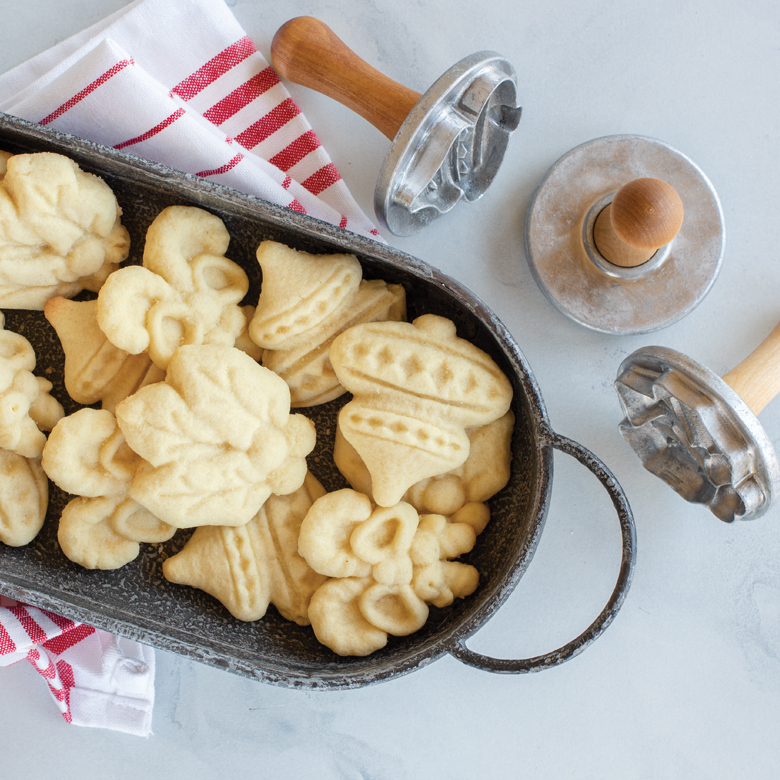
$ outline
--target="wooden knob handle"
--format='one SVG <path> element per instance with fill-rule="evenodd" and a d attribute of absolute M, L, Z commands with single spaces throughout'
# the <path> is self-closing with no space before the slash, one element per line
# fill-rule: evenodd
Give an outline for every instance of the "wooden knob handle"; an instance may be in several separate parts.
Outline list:
<path fill-rule="evenodd" d="M 276 32 L 271 45 L 272 65 L 282 77 L 330 97 L 359 114 L 391 140 L 395 137 L 401 125 L 422 95 L 388 78 L 361 59 L 339 39 L 327 25 L 313 17 L 297 17 L 287 22 Z"/>
<path fill-rule="evenodd" d="M 682 201 L 673 187 L 664 181 L 652 178 L 639 178 L 623 186 L 616 194 L 611 204 L 600 213 L 594 226 L 594 241 L 601 254 L 611 263 L 624 267 L 633 267 L 644 263 L 661 247 L 669 243 L 677 235 L 683 222 L 684 212 Z"/>
<path fill-rule="evenodd" d="M 764 408 L 780 391 L 780 324 L 778 324 L 761 344 L 737 366 L 726 374 L 722 378 L 745 402 L 754 414 L 758 415 Z"/>

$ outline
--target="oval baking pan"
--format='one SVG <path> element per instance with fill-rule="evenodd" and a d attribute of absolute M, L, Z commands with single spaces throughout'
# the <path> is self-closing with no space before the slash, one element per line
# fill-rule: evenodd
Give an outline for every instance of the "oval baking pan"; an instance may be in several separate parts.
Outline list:
<path fill-rule="evenodd" d="M 130 262 L 140 263 L 146 229 L 160 210 L 171 205 L 195 205 L 221 216 L 232 238 L 227 255 L 244 267 L 251 279 L 247 303 L 257 303 L 261 278 L 254 251 L 267 238 L 313 253 L 350 252 L 360 258 L 364 276 L 405 285 L 409 320 L 427 312 L 453 319 L 460 337 L 468 339 L 493 357 L 513 384 L 516 422 L 512 443 L 513 460 L 510 484 L 490 501 L 491 519 L 472 552 L 462 558 L 479 569 L 480 583 L 475 593 L 445 609 L 432 608 L 425 627 L 408 637 L 390 637 L 386 647 L 366 657 L 341 658 L 317 642 L 311 629 L 283 619 L 272 606 L 262 620 L 248 624 L 235 620 L 219 602 L 201 591 L 167 583 L 162 574 L 162 559 L 180 550 L 191 532 L 181 531 L 165 545 L 143 545 L 138 559 L 115 571 L 88 571 L 69 561 L 60 551 L 56 536 L 59 515 L 70 497 L 51 484 L 48 517 L 40 535 L 26 547 L 13 548 L 0 544 L 0 593 L 130 638 L 265 682 L 300 688 L 351 688 L 387 680 L 415 670 L 448 653 L 476 667 L 495 672 L 518 673 L 549 668 L 578 654 L 609 625 L 626 597 L 635 563 L 635 531 L 630 508 L 621 487 L 606 467 L 584 447 L 552 431 L 541 395 L 526 359 L 505 327 L 484 304 L 460 284 L 414 257 L 311 218 L 190 175 L 0 113 L 0 149 L 14 153 L 53 151 L 72 157 L 83 169 L 101 176 L 114 189 L 131 236 Z M 529 565 L 541 535 L 549 506 L 555 449 L 574 457 L 594 473 L 611 496 L 622 535 L 622 560 L 613 593 L 601 613 L 582 634 L 558 650 L 530 659 L 508 660 L 485 657 L 468 649 L 466 642 L 506 600 Z M 36 373 L 54 381 L 54 394 L 70 414 L 79 407 L 67 397 L 63 383 L 63 356 L 57 336 L 41 312 L 6 310 L 6 328 L 28 337 L 37 353 Z M 329 491 L 347 486 L 331 459 L 337 414 L 348 395 L 322 406 L 299 410 L 315 421 L 318 445 L 308 460 L 310 469 Z"/>

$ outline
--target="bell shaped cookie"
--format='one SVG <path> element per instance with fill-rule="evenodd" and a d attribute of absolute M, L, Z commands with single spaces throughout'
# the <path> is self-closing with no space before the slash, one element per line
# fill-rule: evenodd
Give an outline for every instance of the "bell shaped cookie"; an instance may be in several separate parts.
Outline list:
<path fill-rule="evenodd" d="M 77 164 L 65 156 L 47 152 L 5 156 L 6 171 L 0 183 L 0 308 L 42 310 L 47 300 L 55 295 L 72 297 L 84 289 L 96 292 L 109 274 L 129 255 L 129 234 L 120 221 L 121 210 L 112 191 L 102 179 L 81 170 Z"/>
<path fill-rule="evenodd" d="M 485 425 L 503 416 L 509 410 L 512 398 L 512 386 L 496 364 L 486 353 L 456 335 L 455 325 L 448 319 L 435 315 L 423 315 L 412 323 L 392 322 L 362 324 L 349 329 L 336 338 L 330 348 L 331 362 L 340 381 L 355 397 L 340 411 L 338 424 L 342 435 L 357 452 L 371 475 L 372 497 L 381 506 L 394 506 L 410 487 L 420 481 L 452 470 L 463 464 L 469 456 L 470 444 L 466 429 Z"/>
<path fill-rule="evenodd" d="M 255 622 L 264 616 L 269 605 L 274 604 L 282 616 L 301 625 L 309 625 L 308 609 L 312 594 L 328 578 L 313 570 L 298 553 L 298 537 L 300 526 L 313 502 L 325 494 L 325 490 L 312 474 L 308 473 L 302 487 L 287 496 L 272 495 L 254 517 L 240 528 L 207 526 L 197 528 L 182 550 L 163 563 L 163 574 L 169 581 L 198 588 L 217 598 L 238 620 Z"/>
<path fill-rule="evenodd" d="M 249 330 L 250 337 L 264 349 L 263 364 L 284 378 L 290 388 L 292 407 L 308 407 L 331 401 L 345 392 L 330 364 L 329 347 L 335 337 L 351 326 L 370 321 L 401 320 L 405 318 L 405 291 L 401 285 L 390 285 L 380 280 L 363 280 L 360 263 L 355 256 L 346 254 L 314 255 L 271 241 L 263 241 L 256 252 L 263 274 L 262 287 L 256 311 Z"/>
<path fill-rule="evenodd" d="M 147 232 L 142 266 L 129 266 L 111 274 L 99 292 L 96 312 L 99 326 L 113 345 L 134 356 L 147 351 L 154 365 L 165 370 L 175 350 L 184 345 L 218 344 L 231 348 L 246 328 L 246 317 L 239 304 L 248 291 L 248 278 L 241 267 L 224 256 L 230 240 L 226 228 L 218 217 L 196 207 L 170 206 L 158 215 Z"/>

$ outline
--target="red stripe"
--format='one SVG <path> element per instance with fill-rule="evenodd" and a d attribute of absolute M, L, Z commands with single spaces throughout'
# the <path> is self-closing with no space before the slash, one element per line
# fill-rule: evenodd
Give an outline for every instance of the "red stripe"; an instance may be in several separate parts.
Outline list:
<path fill-rule="evenodd" d="M 372 235 L 379 236 L 379 232 L 377 229 L 373 228 L 370 230 L 370 234 Z"/>
<path fill-rule="evenodd" d="M 254 76 L 206 111 L 203 116 L 214 124 L 219 126 L 255 99 L 280 82 L 276 72 L 269 67 Z"/>
<path fill-rule="evenodd" d="M 275 132 L 300 113 L 300 110 L 290 97 L 288 98 L 255 123 L 234 138 L 247 149 L 251 149 Z"/>
<path fill-rule="evenodd" d="M 303 206 L 297 199 L 293 199 L 293 201 L 286 207 L 303 214 L 307 213 Z"/>
<path fill-rule="evenodd" d="M 64 689 L 64 698 L 67 708 L 66 712 L 63 712 L 63 716 L 68 723 L 72 722 L 72 717 L 70 711 L 70 691 L 75 685 L 75 681 L 72 667 L 61 659 L 56 665 L 57 670 L 59 673 L 60 679 Z"/>
<path fill-rule="evenodd" d="M 2 624 L 0 622 L 0 656 L 15 652 L 17 648 L 10 635 Z"/>
<path fill-rule="evenodd" d="M 272 157 L 269 161 L 281 170 L 287 171 L 299 162 L 310 153 L 321 146 L 320 142 L 313 130 L 312 129 L 300 136 L 277 154 Z"/>
<path fill-rule="evenodd" d="M 41 613 L 43 614 L 60 628 L 63 632 L 68 631 L 75 627 L 77 625 L 73 620 L 61 616 L 46 610 L 40 609 Z"/>
<path fill-rule="evenodd" d="M 342 178 L 333 164 L 330 163 L 321 168 L 302 182 L 303 186 L 314 195 L 318 195 L 323 191 L 337 182 Z"/>
<path fill-rule="evenodd" d="M 24 607 L 20 606 L 10 607 L 9 611 L 15 615 L 34 644 L 39 644 L 47 639 L 46 633 L 30 615 Z"/>
<path fill-rule="evenodd" d="M 118 150 L 126 147 L 146 140 L 154 136 L 169 126 L 179 118 L 185 114 L 184 108 L 180 108 L 156 126 L 142 134 L 136 137 L 120 143 L 112 147 Z"/>
<path fill-rule="evenodd" d="M 129 59 L 120 61 L 73 97 L 46 117 L 39 121 L 39 124 L 45 125 L 57 118 L 67 111 L 112 77 L 129 65 L 133 65 L 135 61 L 131 58 Z"/>
<path fill-rule="evenodd" d="M 225 173 L 235 167 L 244 157 L 243 155 L 239 153 L 226 164 L 217 169 L 201 171 L 195 174 L 196 175 L 202 177 L 210 176 Z"/>
<path fill-rule="evenodd" d="M 347 217 L 343 215 L 340 222 L 339 227 L 343 229 L 346 229 L 348 222 Z"/>
<path fill-rule="evenodd" d="M 246 36 L 225 49 L 188 77 L 174 87 L 172 91 L 186 101 L 191 99 L 225 73 L 257 51 L 249 36 Z"/>
<path fill-rule="evenodd" d="M 282 187 L 286 190 L 287 188 L 288 190 L 292 183 L 292 178 L 288 175 L 286 175 L 284 180 L 282 184 Z"/>
<path fill-rule="evenodd" d="M 95 633 L 95 628 L 84 624 L 77 624 L 72 629 L 61 635 L 45 642 L 43 646 L 56 655 L 60 655 L 68 649 Z"/>

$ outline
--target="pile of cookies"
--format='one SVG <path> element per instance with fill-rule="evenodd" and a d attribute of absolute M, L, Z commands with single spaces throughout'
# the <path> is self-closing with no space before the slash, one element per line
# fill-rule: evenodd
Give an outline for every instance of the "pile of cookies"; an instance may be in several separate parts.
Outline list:
<path fill-rule="evenodd" d="M 49 393 L 52 384 L 33 375 L 35 355 L 24 337 L 0 329 L 0 542 L 26 545 L 38 533 L 46 513 L 48 478 L 72 497 L 59 520 L 58 540 L 67 558 L 89 569 L 117 569 L 138 556 L 141 544 L 167 541 L 180 529 L 195 529 L 181 551 L 163 561 L 163 574 L 169 581 L 207 591 L 241 621 L 259 621 L 272 603 L 284 618 L 312 627 L 318 640 L 339 655 L 366 655 L 424 626 L 431 606 L 443 607 L 474 592 L 480 578 L 474 567 L 455 559 L 470 551 L 490 518 L 486 501 L 509 482 L 512 386 L 489 355 L 457 336 L 453 322 L 430 313 L 407 323 L 403 286 L 363 278 L 360 262 L 351 254 L 316 256 L 267 240 L 256 249 L 263 283 L 255 306 L 242 305 L 250 288 L 245 270 L 226 256 L 230 237 L 220 218 L 196 207 L 174 206 L 164 209 L 147 229 L 142 264 L 119 267 L 130 251 L 117 200 L 107 185 L 63 156 L 48 154 L 2 156 L 0 191 L 0 301 L 5 308 L 41 309 L 60 339 L 65 357 L 64 388 L 82 408 L 67 416 Z M 316 431 L 311 419 L 292 410 L 327 403 L 348 392 L 352 396 L 339 412 L 334 452 L 316 454 L 332 458 L 350 487 L 328 493 L 308 469 L 307 457 L 315 451 Z M 83 289 L 97 293 L 94 300 L 70 300 Z"/>

